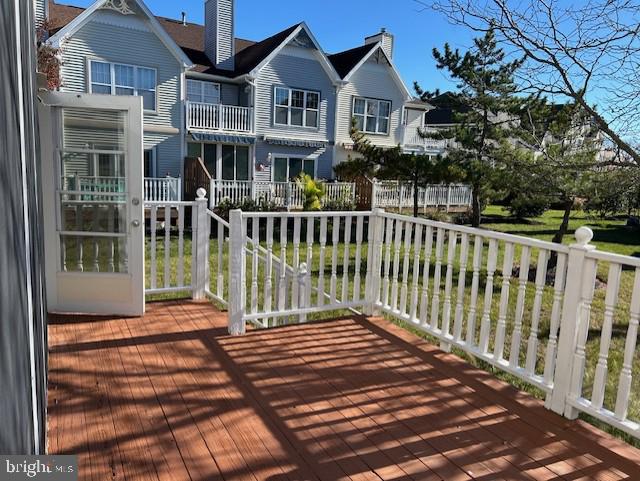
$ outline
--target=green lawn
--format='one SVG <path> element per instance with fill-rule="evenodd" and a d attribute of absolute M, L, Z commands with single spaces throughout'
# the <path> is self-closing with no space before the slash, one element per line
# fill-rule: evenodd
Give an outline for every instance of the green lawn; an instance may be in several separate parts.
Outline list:
<path fill-rule="evenodd" d="M 623 220 L 602 220 L 590 218 L 578 211 L 573 217 L 570 226 L 571 234 L 566 236 L 565 243 L 573 242 L 573 231 L 583 225 L 591 226 L 595 235 L 593 243 L 600 249 L 626 255 L 640 255 L 640 233 L 626 229 Z M 604 406 L 612 410 L 614 404 L 629 319 L 629 308 L 634 272 L 626 269 L 622 275 L 619 303 L 616 310 L 609 360 L 609 372 Z M 549 211 L 542 217 L 526 221 L 515 221 L 500 207 L 491 206 L 486 210 L 483 228 L 550 241 L 561 220 L 561 212 Z M 598 269 L 599 287 L 596 291 L 593 304 L 590 335 L 587 345 L 587 363 L 583 394 L 590 398 L 594 373 L 600 345 L 600 331 L 603 320 L 608 265 L 600 265 Z M 539 329 L 536 372 L 541 373 L 550 329 L 549 323 L 553 302 L 553 286 L 547 285 L 542 293 L 541 322 Z M 526 350 L 526 340 L 530 334 L 531 313 L 534 297 L 533 283 L 529 283 L 527 287 L 523 331 L 519 359 L 523 366 Z M 634 365 L 634 381 L 628 418 L 640 420 L 640 346 Z M 514 329 L 515 308 L 518 285 L 518 278 L 511 278 L 505 349 L 505 357 L 509 356 L 511 335 Z M 499 377 L 541 398 L 543 393 L 515 377 L 503 373 L 456 350 L 472 363 L 494 372 Z M 500 250 L 491 310 L 493 332 L 499 313 L 500 292 L 502 283 L 501 270 L 504 244 L 500 244 Z M 210 248 L 211 282 L 215 291 L 215 274 L 218 270 L 217 252 L 218 244 L 216 239 L 211 239 Z M 475 327 L 476 339 L 479 330 L 487 271 L 482 271 L 480 281 L 480 294 L 477 305 L 478 319 Z M 164 243 L 159 240 L 157 244 L 158 272 L 158 285 L 162 285 L 164 269 Z M 184 245 L 185 261 L 184 269 L 186 282 L 190 282 L 191 270 L 190 262 L 191 240 L 186 236 Z M 319 244 L 313 244 L 312 278 L 315 286 L 319 273 Z M 352 245 L 349 254 L 350 271 L 347 289 L 349 296 L 353 296 L 353 278 L 355 259 L 355 249 Z M 342 261 L 344 253 L 344 244 L 338 245 L 337 293 L 342 291 Z M 175 279 L 178 257 L 177 240 L 173 239 L 170 246 L 171 274 Z M 467 266 L 467 287 L 463 301 L 467 312 L 470 303 L 471 254 Z M 362 246 L 361 273 L 361 295 L 364 295 L 364 278 L 366 270 L 367 243 Z M 259 303 L 263 302 L 264 271 L 262 266 L 257 273 Z M 328 291 L 331 257 L 327 248 L 325 272 L 325 283 Z M 453 286 L 457 285 L 460 267 L 456 261 L 453 271 Z M 252 275 L 250 258 L 248 258 L 247 286 L 250 293 Z M 221 270 L 226 273 L 228 262 L 227 244 L 225 248 Z M 287 247 L 287 260 L 290 265 L 293 261 L 293 247 L 290 243 Z M 151 299 L 179 298 L 179 294 L 154 295 Z M 519 266 L 520 249 L 515 249 L 514 266 Z M 306 257 L 306 246 L 303 242 L 300 249 L 301 261 Z M 455 286 L 450 300 L 455 307 L 457 300 Z M 534 249 L 531 260 L 532 268 L 536 265 L 537 253 Z M 443 265 L 441 289 L 444 285 L 445 269 Z M 413 278 L 410 268 L 408 282 L 410 288 Z M 640 445 L 628 436 L 621 436 L 636 445 Z M 276 243 L 274 253 L 280 256 L 280 248 Z M 312 317 L 319 318 L 338 313 L 329 313 Z M 433 284 L 433 270 L 432 266 L 429 283 Z M 149 239 L 147 239 L 147 261 L 149 257 Z M 147 262 L 147 287 L 149 276 L 149 262 Z M 411 265 L 415 254 L 410 250 Z M 224 292 L 228 292 L 225 275 Z M 420 336 L 427 337 L 420 331 L 416 331 Z M 400 260 L 405 257 L 402 249 Z M 493 335 L 489 343 L 493 346 Z M 484 252 L 486 268 L 486 248 Z M 467 329 L 464 323 L 463 332 Z M 606 426 L 600 426 L 610 431 Z"/>

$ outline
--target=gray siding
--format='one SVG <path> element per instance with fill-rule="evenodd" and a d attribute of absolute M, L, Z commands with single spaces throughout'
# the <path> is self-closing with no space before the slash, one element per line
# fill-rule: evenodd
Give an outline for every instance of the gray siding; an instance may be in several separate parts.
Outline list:
<path fill-rule="evenodd" d="M 273 145 L 260 141 L 257 142 L 255 150 L 256 154 L 256 163 L 266 162 L 270 153 L 274 157 L 280 156 L 287 157 L 302 157 L 316 160 L 316 176 L 320 179 L 327 179 L 332 178 L 332 146 L 317 149 L 313 148 L 304 148 Z M 255 172 L 255 180 L 266 181 L 271 181 L 271 170 L 268 166 L 263 172 Z"/>
<path fill-rule="evenodd" d="M 221 103 L 227 105 L 241 105 L 240 100 L 240 87 L 236 84 L 228 84 L 222 83 L 220 88 L 221 90 Z"/>
<path fill-rule="evenodd" d="M 234 66 L 234 0 L 207 0 L 205 4 L 205 51 L 210 59 L 219 67 L 224 69 L 233 70 Z"/>
<path fill-rule="evenodd" d="M 395 81 L 390 67 L 385 63 L 377 64 L 373 58 L 364 64 L 351 78 L 349 84 L 340 91 L 338 103 L 336 142 L 340 145 L 344 143 L 351 143 L 349 132 L 351 127 L 353 97 L 364 97 L 388 100 L 392 102 L 392 109 L 390 121 L 390 135 L 367 135 L 373 144 L 384 146 L 394 146 L 402 142 L 403 138 L 402 113 L 405 100 L 405 95 Z M 344 151 L 341 157 L 347 158 Z"/>
<path fill-rule="evenodd" d="M 46 20 L 46 16 L 48 8 L 48 0 L 34 0 L 34 9 L 35 23 L 36 27 L 40 26 Z"/>
<path fill-rule="evenodd" d="M 88 92 L 88 60 L 92 59 L 155 68 L 157 72 L 156 112 L 144 114 L 145 131 L 159 127 L 165 129 L 181 129 L 181 107 L 180 83 L 182 68 L 178 61 L 153 32 L 149 31 L 146 22 L 139 18 L 130 16 L 124 17 L 114 12 L 98 11 L 90 21 L 76 32 L 63 46 L 64 61 L 62 69 L 63 89 L 67 91 Z M 166 133 L 145 132 L 145 148 L 157 146 L 158 172 L 170 171 L 176 175 L 180 173 L 182 150 L 181 133 L 170 134 Z"/>
<path fill-rule="evenodd" d="M 333 141 L 334 128 L 335 90 L 331 80 L 318 61 L 305 48 L 288 46 L 266 66 L 261 70 L 256 81 L 256 134 L 263 135 L 311 140 Z M 319 91 L 321 96 L 319 128 L 315 129 L 298 127 L 275 126 L 273 122 L 273 112 L 274 90 L 275 86 L 282 86 Z"/>

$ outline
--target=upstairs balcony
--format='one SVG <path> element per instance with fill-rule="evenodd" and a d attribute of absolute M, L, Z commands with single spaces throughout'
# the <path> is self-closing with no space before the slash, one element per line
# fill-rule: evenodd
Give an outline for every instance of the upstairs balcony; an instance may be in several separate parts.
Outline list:
<path fill-rule="evenodd" d="M 407 128 L 404 133 L 403 146 L 408 150 L 433 151 L 440 154 L 442 152 L 452 145 L 452 140 L 448 139 L 443 139 L 423 138 L 420 134 L 417 128 Z"/>
<path fill-rule="evenodd" d="M 253 133 L 253 108 L 229 105 L 204 103 L 187 101 L 186 106 L 186 129 L 191 130 L 219 132 L 248 133 Z"/>

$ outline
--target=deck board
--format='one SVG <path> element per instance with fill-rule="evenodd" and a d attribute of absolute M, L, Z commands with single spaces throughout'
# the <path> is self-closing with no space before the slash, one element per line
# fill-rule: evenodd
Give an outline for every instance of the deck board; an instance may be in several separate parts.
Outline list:
<path fill-rule="evenodd" d="M 579 421 L 569 421 L 543 408 L 542 403 L 382 319 L 346 318 L 250 333 L 241 337 L 227 336 L 225 314 L 206 303 L 186 302 L 150 303 L 144 318 L 116 319 L 58 316 L 50 322 L 49 452 L 79 454 L 81 480 L 183 481 L 226 480 L 501 480 L 640 480 L 640 451 Z"/>

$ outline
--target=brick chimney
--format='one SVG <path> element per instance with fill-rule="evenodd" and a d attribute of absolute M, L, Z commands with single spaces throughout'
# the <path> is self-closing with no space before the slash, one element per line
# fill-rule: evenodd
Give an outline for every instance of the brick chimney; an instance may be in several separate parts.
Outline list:
<path fill-rule="evenodd" d="M 235 43 L 234 34 L 234 0 L 205 0 L 205 52 L 211 61 L 217 68 L 227 70 L 234 70 Z"/>
<path fill-rule="evenodd" d="M 380 32 L 374 35 L 365 38 L 365 45 L 373 44 L 375 43 L 382 42 L 382 47 L 386 54 L 388 55 L 389 59 L 393 59 L 394 41 L 394 36 L 390 33 L 387 32 L 385 28 L 382 28 Z"/>

